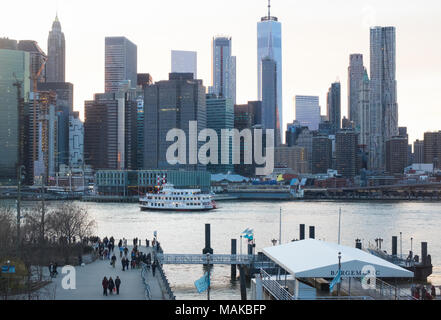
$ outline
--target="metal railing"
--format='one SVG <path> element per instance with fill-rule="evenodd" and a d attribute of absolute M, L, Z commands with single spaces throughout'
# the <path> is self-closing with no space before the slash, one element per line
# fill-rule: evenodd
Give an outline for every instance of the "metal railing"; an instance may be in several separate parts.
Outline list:
<path fill-rule="evenodd" d="M 262 269 L 260 269 L 260 272 L 262 280 L 262 284 L 263 286 L 275 299 L 280 300 L 295 300 L 294 296 L 284 287 L 280 285 L 278 281 L 271 279 L 271 275 L 270 275 Z"/>
<path fill-rule="evenodd" d="M 141 262 L 142 272 L 141 270 L 141 275 L 143 283 L 145 287 L 145 294 L 146 300 L 151 300 L 151 291 L 147 281 L 147 275 L 148 271 L 147 266 L 144 262 Z"/>
<path fill-rule="evenodd" d="M 165 288 L 164 288 L 168 297 L 168 300 L 176 300 L 176 298 L 172 290 L 169 282 L 166 276 L 162 267 L 161 263 L 158 263 L 157 268 L 161 277 L 162 281 L 163 285 L 164 283 Z"/>
<path fill-rule="evenodd" d="M 156 254 L 157 257 L 161 264 L 208 264 L 207 255 L 201 254 Z M 219 254 L 214 255 L 210 255 L 209 262 L 211 264 L 236 265 L 248 265 L 252 264 L 255 260 L 253 255 L 232 255 L 224 254 L 226 255 Z"/>
<path fill-rule="evenodd" d="M 345 278 L 342 281 L 342 288 L 346 291 L 350 293 L 354 293 L 365 296 L 369 296 L 376 300 L 417 300 L 411 295 L 410 295 L 407 289 L 396 287 L 380 279 L 376 278 L 375 281 L 375 287 L 369 288 L 363 288 L 362 282 L 362 278 L 352 278 L 350 285 L 349 283 L 349 279 Z"/>

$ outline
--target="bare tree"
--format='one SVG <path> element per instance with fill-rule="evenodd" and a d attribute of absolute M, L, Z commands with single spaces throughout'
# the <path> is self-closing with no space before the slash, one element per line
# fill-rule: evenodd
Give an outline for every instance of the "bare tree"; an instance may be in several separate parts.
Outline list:
<path fill-rule="evenodd" d="M 81 240 L 85 237 L 88 237 L 92 235 L 96 224 L 94 220 L 90 219 L 88 212 L 83 208 L 71 202 L 64 202 L 48 214 L 46 219 L 47 223 L 47 230 L 50 236 L 55 236 L 59 239 L 64 239 L 68 244 L 72 244 L 74 238 Z"/>

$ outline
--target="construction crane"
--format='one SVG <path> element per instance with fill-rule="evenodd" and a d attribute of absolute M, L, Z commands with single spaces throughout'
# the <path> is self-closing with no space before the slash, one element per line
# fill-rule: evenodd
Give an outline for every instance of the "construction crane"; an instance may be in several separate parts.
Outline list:
<path fill-rule="evenodd" d="M 32 127 L 33 133 L 33 143 L 32 154 L 33 164 L 35 163 L 37 154 L 37 139 L 37 107 L 36 96 L 38 92 L 37 85 L 38 80 L 41 75 L 43 71 L 47 61 L 47 57 L 43 55 L 42 62 L 40 68 L 37 72 L 36 74 L 31 75 L 31 79 L 33 83 L 33 129 Z"/>

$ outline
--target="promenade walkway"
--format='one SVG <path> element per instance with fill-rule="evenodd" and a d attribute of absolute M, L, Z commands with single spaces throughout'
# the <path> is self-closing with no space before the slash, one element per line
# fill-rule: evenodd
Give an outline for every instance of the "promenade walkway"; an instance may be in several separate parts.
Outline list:
<path fill-rule="evenodd" d="M 114 250 L 117 258 L 115 269 L 110 264 L 110 260 L 103 260 L 99 259 L 90 264 L 85 265 L 84 267 L 76 266 L 76 290 L 67 290 L 63 289 L 61 283 L 64 276 L 61 271 L 61 267 L 57 270 L 59 274 L 47 288 L 45 288 L 45 292 L 51 291 L 52 299 L 55 295 L 55 300 L 145 300 L 145 287 L 142 281 L 141 273 L 141 269 L 130 269 L 123 272 L 118 247 Z M 147 274 L 147 281 L 150 288 L 151 300 L 164 300 L 164 294 L 160 282 L 161 280 L 158 273 L 153 277 L 151 269 Z M 106 296 L 103 295 L 103 289 L 101 283 L 104 277 L 111 277 L 114 281 L 118 275 L 121 280 L 120 295 L 113 294 Z M 147 254 L 152 251 L 152 248 L 138 247 L 139 250 Z M 132 247 L 128 247 L 130 255 Z M 47 267 L 44 273 L 48 273 Z"/>

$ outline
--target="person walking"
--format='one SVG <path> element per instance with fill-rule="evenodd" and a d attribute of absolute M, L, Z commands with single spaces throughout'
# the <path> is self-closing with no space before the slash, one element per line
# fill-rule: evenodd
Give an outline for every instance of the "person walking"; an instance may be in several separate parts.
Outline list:
<path fill-rule="evenodd" d="M 116 254 L 113 254 L 111 260 L 111 264 L 113 268 L 115 268 L 116 260 L 117 259 L 115 255 Z"/>
<path fill-rule="evenodd" d="M 109 283 L 106 277 L 104 277 L 103 281 L 102 279 L 103 295 L 107 296 L 107 291 Z"/>
<path fill-rule="evenodd" d="M 152 275 L 155 276 L 155 271 L 157 266 L 156 261 L 155 259 L 152 265 Z"/>
<path fill-rule="evenodd" d="M 125 258 L 122 258 L 121 261 L 122 267 L 122 271 L 125 271 Z"/>
<path fill-rule="evenodd" d="M 115 284 L 111 276 L 109 279 L 108 288 L 111 295 L 113 294 L 113 289 L 115 288 Z"/>
<path fill-rule="evenodd" d="M 119 291 L 121 283 L 121 281 L 118 275 L 115 280 L 116 292 L 117 295 L 119 295 Z"/>

